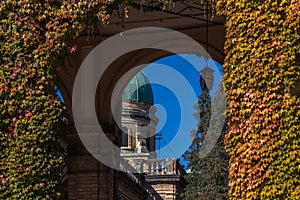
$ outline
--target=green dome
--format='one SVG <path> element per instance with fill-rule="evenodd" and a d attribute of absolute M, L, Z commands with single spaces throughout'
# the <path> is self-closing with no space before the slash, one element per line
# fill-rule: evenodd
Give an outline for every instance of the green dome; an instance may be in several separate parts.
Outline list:
<path fill-rule="evenodd" d="M 143 72 L 140 71 L 139 73 L 134 76 L 124 90 L 122 96 L 122 100 L 141 102 L 147 103 L 152 105 L 154 104 L 153 97 L 152 87 L 151 86 L 148 79 Z"/>

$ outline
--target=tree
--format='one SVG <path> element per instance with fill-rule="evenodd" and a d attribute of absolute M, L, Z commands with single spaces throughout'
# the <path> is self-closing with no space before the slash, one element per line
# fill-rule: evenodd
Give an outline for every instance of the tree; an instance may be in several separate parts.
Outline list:
<path fill-rule="evenodd" d="M 228 199 L 228 156 L 224 148 L 224 136 L 227 130 L 226 126 L 224 127 L 220 137 L 217 140 L 217 142 L 211 151 L 203 158 L 199 156 L 199 152 L 204 141 L 209 128 L 211 117 L 211 98 L 209 93 L 205 89 L 200 95 L 198 101 L 195 106 L 196 111 L 195 118 L 199 120 L 196 130 L 191 130 L 191 135 L 194 139 L 190 148 L 184 155 L 185 160 L 188 161 L 188 173 L 185 177 L 187 182 L 187 186 L 183 195 L 185 199 L 201 199 L 205 200 L 216 199 Z"/>

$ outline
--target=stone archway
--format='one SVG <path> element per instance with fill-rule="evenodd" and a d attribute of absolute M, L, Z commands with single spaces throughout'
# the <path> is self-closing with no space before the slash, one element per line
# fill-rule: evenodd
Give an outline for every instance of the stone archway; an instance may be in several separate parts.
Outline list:
<path fill-rule="evenodd" d="M 69 131 L 67 135 L 68 151 L 68 199 L 114 199 L 118 190 L 119 175 L 116 171 L 102 164 L 90 155 L 82 144 L 76 132 L 73 121 L 72 112 L 72 93 L 74 81 L 78 70 L 83 60 L 94 47 L 111 35 L 104 36 L 100 35 L 92 37 L 82 35 L 75 39 L 74 44 L 77 44 L 77 49 L 72 56 L 65 59 L 66 66 L 59 69 L 59 74 L 62 83 L 60 89 L 64 99 L 70 118 L 69 127 Z M 97 94 L 95 98 L 97 115 L 102 127 L 110 140 L 116 142 L 119 136 L 119 132 L 111 113 L 111 95 L 115 85 L 120 78 L 128 71 L 139 65 L 149 63 L 169 55 L 169 52 L 160 51 L 152 49 L 134 51 L 123 55 L 111 64 L 100 81 L 97 90 Z M 223 47 L 225 36 L 224 26 L 220 25 L 206 27 L 202 25 L 192 24 L 188 27 L 187 26 L 181 27 L 179 23 L 176 28 L 173 23 L 169 26 L 187 35 L 199 42 L 200 44 L 204 44 L 207 39 L 205 35 L 207 30 L 209 34 L 207 50 L 212 58 L 222 64 L 224 59 Z M 112 32 L 107 31 L 111 34 L 119 31 L 111 28 Z M 146 24 L 136 24 L 137 27 L 141 26 Z M 144 194 L 137 194 L 142 196 Z"/>
<path fill-rule="evenodd" d="M 151 50 L 140 50 L 128 53 L 122 56 L 114 62 L 113 62 L 100 82 L 98 90 L 101 90 L 105 97 L 97 96 L 95 100 L 105 102 L 104 105 L 96 105 L 98 112 L 108 113 L 103 107 L 107 108 L 110 102 L 102 98 L 109 98 L 115 84 L 124 73 L 137 66 L 153 62 L 166 56 L 171 55 L 170 53 L 157 50 Z M 71 57 L 66 59 L 66 66 L 59 69 L 59 74 L 61 78 L 62 82 L 60 89 L 66 102 L 67 107 L 70 112 L 71 108 L 71 100 L 73 85 L 76 75 L 81 63 L 89 52 L 96 46 L 108 37 L 97 36 L 93 38 L 82 36 L 76 39 L 75 43 L 77 46 L 77 51 Z M 214 27 L 209 28 L 210 37 L 207 51 L 213 59 L 222 64 L 224 60 L 223 46 L 225 38 L 224 26 L 219 25 Z M 205 34 L 205 30 L 204 26 L 199 28 L 185 29 L 179 31 L 195 39 L 200 44 L 204 46 L 205 42 L 203 38 L 197 37 Z M 107 123 L 111 120 L 102 119 L 103 123 Z M 193 53 L 192 49 L 190 53 Z M 70 115 L 73 114 L 69 112 Z"/>

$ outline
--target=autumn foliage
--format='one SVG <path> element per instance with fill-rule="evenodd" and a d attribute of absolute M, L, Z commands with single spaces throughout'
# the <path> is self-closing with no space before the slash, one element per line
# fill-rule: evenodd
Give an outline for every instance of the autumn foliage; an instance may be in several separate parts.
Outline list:
<path fill-rule="evenodd" d="M 83 25 L 88 23 L 85 19 L 88 14 L 92 13 L 100 19 L 107 14 L 101 10 L 102 4 L 96 1 L 89 2 L 81 1 L 28 1 L 9 1 L 0 2 L 0 61 L 1 65 L 0 74 L 0 199 L 56 199 L 61 197 L 62 150 L 59 144 L 62 134 L 63 120 L 65 116 L 63 106 L 55 92 L 54 86 L 57 84 L 56 67 L 62 65 L 64 56 L 69 53 L 68 48 Z"/>
<path fill-rule="evenodd" d="M 300 157 L 299 153 L 300 137 L 300 98 L 291 94 L 291 90 L 300 76 L 300 68 L 299 61 L 300 49 L 299 0 L 275 0 L 260 1 L 246 0 L 235 1 L 219 0 L 217 6 L 219 13 L 226 16 L 226 38 L 225 49 L 226 57 L 224 67 L 225 75 L 224 79 L 229 107 L 227 113 L 230 119 L 228 132 L 225 138 L 226 149 L 230 156 L 230 167 L 229 198 L 234 199 L 300 199 Z"/>
<path fill-rule="evenodd" d="M 229 131 L 225 137 L 225 146 L 230 157 L 229 198 L 234 199 L 300 199 L 300 161 L 299 157 L 300 123 L 300 98 L 290 94 L 292 88 L 300 77 L 299 56 L 300 52 L 299 23 L 299 0 L 268 0 L 264 1 L 244 0 L 218 0 L 216 6 L 217 11 L 226 17 L 226 42 L 225 47 L 226 57 L 224 67 L 225 77 L 224 79 L 228 103 Z M 63 65 L 64 57 L 71 53 L 73 40 L 85 26 L 98 20 L 105 21 L 112 10 L 117 8 L 122 1 L 47 0 L 43 1 L 25 0 L 7 0 L 0 2 L 0 142 L 0 199 L 53 199 L 61 197 L 60 182 L 62 152 L 58 141 L 61 136 L 61 129 L 64 110 L 54 90 L 57 83 L 56 67 Z M 171 1 L 163 0 L 159 1 L 164 5 Z M 134 1 L 125 1 L 129 4 Z"/>

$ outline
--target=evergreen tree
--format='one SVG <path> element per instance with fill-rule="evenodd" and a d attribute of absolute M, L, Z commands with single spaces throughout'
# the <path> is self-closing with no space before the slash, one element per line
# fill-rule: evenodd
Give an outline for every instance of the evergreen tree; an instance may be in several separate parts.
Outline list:
<path fill-rule="evenodd" d="M 200 95 L 198 101 L 195 105 L 196 112 L 194 116 L 199 122 L 196 129 L 191 131 L 191 136 L 194 138 L 189 150 L 185 152 L 184 159 L 189 162 L 188 165 L 188 172 L 185 178 L 187 182 L 187 186 L 183 195 L 184 199 L 211 200 L 224 199 L 228 199 L 227 190 L 228 192 L 228 156 L 225 151 L 224 146 L 224 137 L 227 127 L 224 127 L 220 136 L 211 151 L 204 157 L 199 156 L 199 152 L 209 129 L 214 127 L 209 127 L 212 113 L 211 106 L 212 101 L 209 93 L 207 89 L 204 89 Z M 225 103 L 224 99 L 220 98 L 219 92 L 215 97 L 214 100 L 217 106 L 221 106 Z M 218 120 L 217 118 L 212 120 Z"/>

